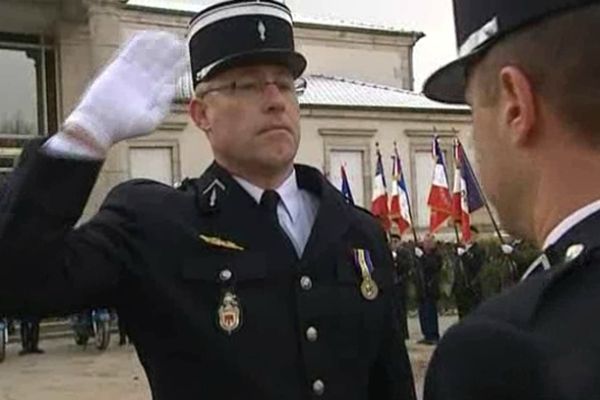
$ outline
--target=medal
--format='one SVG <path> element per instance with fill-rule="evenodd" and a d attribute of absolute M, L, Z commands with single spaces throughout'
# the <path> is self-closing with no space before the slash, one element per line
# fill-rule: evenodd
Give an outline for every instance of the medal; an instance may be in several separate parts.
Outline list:
<path fill-rule="evenodd" d="M 218 322 L 221 329 L 229 335 L 238 330 L 241 325 L 242 319 L 241 310 L 237 296 L 233 292 L 228 290 L 224 294 L 218 309 Z"/>
<path fill-rule="evenodd" d="M 368 251 L 364 249 L 353 249 L 355 264 L 361 273 L 362 279 L 360 286 L 361 295 L 367 300 L 372 301 L 378 297 L 379 289 L 376 282 L 372 277 L 372 273 L 374 269 L 373 264 Z"/>
<path fill-rule="evenodd" d="M 369 277 L 369 278 L 363 280 L 360 286 L 361 292 L 364 298 L 370 301 L 374 300 L 378 297 L 379 289 L 377 285 L 373 279 Z"/>

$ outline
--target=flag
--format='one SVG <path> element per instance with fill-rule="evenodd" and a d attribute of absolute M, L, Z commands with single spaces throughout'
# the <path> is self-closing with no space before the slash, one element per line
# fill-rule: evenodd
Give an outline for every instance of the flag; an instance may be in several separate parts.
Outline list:
<path fill-rule="evenodd" d="M 390 217 L 393 222 L 397 224 L 400 234 L 403 234 L 412 224 L 408 194 L 401 165 L 401 161 L 396 148 L 394 145 L 394 156 L 392 157 L 393 163 L 391 189 L 390 212 Z"/>
<path fill-rule="evenodd" d="M 432 150 L 434 161 L 434 168 L 431 186 L 427 203 L 430 209 L 430 232 L 434 234 L 442 225 L 452 214 L 452 200 L 450 194 L 443 153 L 441 152 L 437 136 L 433 140 Z"/>
<path fill-rule="evenodd" d="M 347 177 L 346 170 L 345 172 L 345 168 L 342 164 L 341 167 L 341 191 L 347 203 L 353 205 L 355 204 L 353 197 Z"/>
<path fill-rule="evenodd" d="M 389 232 L 390 225 L 388 203 L 388 198 L 383 166 L 380 152 L 377 148 L 377 155 L 376 170 L 373 183 L 373 193 L 371 209 L 372 213 L 378 218 L 379 218 L 385 230 Z"/>
<path fill-rule="evenodd" d="M 471 238 L 471 229 L 470 231 L 471 219 L 470 214 L 476 211 L 484 206 L 484 201 L 482 197 L 474 174 L 460 141 L 457 138 L 454 143 L 456 168 L 459 172 L 459 189 L 458 196 L 459 208 L 458 211 L 455 204 L 452 211 L 456 222 L 460 224 L 462 237 L 464 243 L 470 242 Z M 453 200 L 456 204 L 456 191 L 457 185 L 455 181 L 454 199 Z"/>

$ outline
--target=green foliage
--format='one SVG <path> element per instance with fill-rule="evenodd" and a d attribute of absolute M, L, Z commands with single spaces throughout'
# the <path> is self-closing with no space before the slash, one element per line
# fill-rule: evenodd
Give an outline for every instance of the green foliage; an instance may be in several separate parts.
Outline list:
<path fill-rule="evenodd" d="M 480 240 L 479 242 L 486 255 L 486 262 L 479 274 L 484 298 L 489 298 L 514 284 L 514 279 L 518 279 L 539 254 L 538 250 L 530 244 L 523 242 L 517 245 L 511 257 L 514 262 L 514 273 L 511 273 L 511 263 L 508 257 L 502 253 L 499 242 L 495 239 Z M 440 280 L 440 288 L 441 296 L 437 307 L 442 314 L 455 312 L 455 302 L 452 292 L 454 280 L 454 264 L 456 256 L 455 243 L 440 243 L 439 247 L 444 260 Z M 414 282 L 411 280 L 408 287 L 408 307 L 412 314 L 418 307 Z"/>

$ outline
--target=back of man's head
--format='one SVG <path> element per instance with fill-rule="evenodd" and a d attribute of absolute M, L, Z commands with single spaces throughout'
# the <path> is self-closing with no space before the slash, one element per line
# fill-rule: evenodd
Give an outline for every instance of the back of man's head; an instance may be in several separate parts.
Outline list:
<path fill-rule="evenodd" d="M 529 79 L 535 93 L 563 123 L 568 129 L 585 135 L 591 145 L 600 146 L 600 4 L 594 4 L 574 11 L 547 18 L 503 38 L 484 55 L 479 63 L 474 63 L 480 76 L 477 90 L 483 91 L 483 100 L 493 105 L 499 97 L 499 71 L 506 66 L 515 66 L 522 70 Z"/>

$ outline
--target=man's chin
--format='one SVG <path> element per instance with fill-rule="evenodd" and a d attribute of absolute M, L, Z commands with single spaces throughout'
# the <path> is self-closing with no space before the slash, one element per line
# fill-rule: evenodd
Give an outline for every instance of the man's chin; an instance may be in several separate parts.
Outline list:
<path fill-rule="evenodd" d="M 256 164 L 261 166 L 261 169 L 275 173 L 280 173 L 292 167 L 294 162 L 295 154 L 294 152 L 286 151 L 284 152 L 267 154 L 262 157 L 256 160 Z"/>

